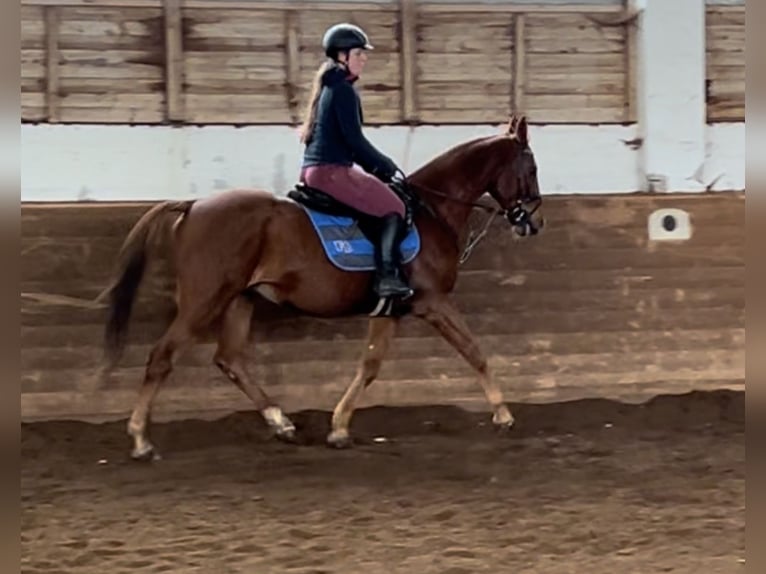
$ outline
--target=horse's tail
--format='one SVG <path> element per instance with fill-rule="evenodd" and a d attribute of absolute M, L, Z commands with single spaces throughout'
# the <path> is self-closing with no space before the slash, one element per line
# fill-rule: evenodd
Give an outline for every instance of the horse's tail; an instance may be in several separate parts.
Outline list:
<path fill-rule="evenodd" d="M 98 296 L 97 301 L 108 299 L 108 314 L 105 328 L 104 341 L 108 369 L 112 368 L 120 358 L 126 342 L 127 331 L 134 301 L 148 261 L 149 247 L 158 237 L 158 232 L 164 229 L 168 220 L 164 216 L 171 213 L 187 214 L 194 200 L 173 202 L 169 201 L 163 202 L 153 207 L 139 219 L 127 236 L 118 255 L 115 278 L 111 285 Z"/>

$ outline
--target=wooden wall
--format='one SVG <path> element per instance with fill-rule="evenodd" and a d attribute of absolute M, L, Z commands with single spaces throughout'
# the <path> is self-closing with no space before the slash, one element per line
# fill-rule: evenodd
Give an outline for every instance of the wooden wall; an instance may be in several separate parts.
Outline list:
<path fill-rule="evenodd" d="M 723 387 L 743 388 L 745 347 L 744 256 L 744 194 L 719 194 L 659 196 L 644 195 L 549 197 L 544 207 L 548 225 L 544 234 L 527 242 L 511 242 L 507 226 L 499 222 L 465 265 L 457 287 L 457 302 L 483 346 L 501 384 L 511 401 L 546 401 L 599 396 L 638 401 L 654 394 Z M 170 318 L 169 285 L 161 264 L 145 284 L 132 327 L 131 346 L 109 382 L 98 378 L 103 312 L 86 305 L 105 285 L 116 253 L 127 231 L 149 205 L 106 204 L 22 205 L 22 398 L 22 415 L 26 420 L 49 417 L 125 417 L 132 408 L 150 346 Z M 293 317 L 264 304 L 254 328 L 254 373 L 288 409 L 332 408 L 353 374 L 365 331 L 365 319 L 334 321 Z M 482 394 L 465 363 L 426 326 L 408 318 L 378 381 L 370 388 L 364 404 L 453 403 L 484 409 Z M 211 365 L 213 347 L 202 344 L 180 359 L 174 377 L 159 396 L 157 416 L 163 418 L 250 408 L 246 398 Z M 647 215 L 658 207 L 679 207 L 690 212 L 694 236 L 684 244 L 649 243 L 646 233 Z"/>
<path fill-rule="evenodd" d="M 708 5 L 707 10 L 706 35 L 707 89 L 707 114 L 709 122 L 738 121 L 745 121 L 745 6 Z"/>
<path fill-rule="evenodd" d="M 22 121 L 103 123 L 296 124 L 301 116 L 313 74 L 323 59 L 320 46 L 323 31 L 337 21 L 350 21 L 365 27 L 377 49 L 359 86 L 364 92 L 365 119 L 368 124 L 503 122 L 511 111 L 526 111 L 532 121 L 543 123 L 623 123 L 637 121 L 632 104 L 631 26 L 603 24 L 621 14 L 621 5 L 445 4 L 392 0 L 388 2 L 252 2 L 213 0 L 22 0 Z"/>

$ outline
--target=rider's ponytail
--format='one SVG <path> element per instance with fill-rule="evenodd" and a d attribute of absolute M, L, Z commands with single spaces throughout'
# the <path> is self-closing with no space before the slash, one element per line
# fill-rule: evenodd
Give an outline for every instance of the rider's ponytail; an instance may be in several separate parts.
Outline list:
<path fill-rule="evenodd" d="M 315 75 L 312 85 L 311 92 L 305 112 L 303 124 L 300 129 L 300 142 L 305 143 L 310 142 L 313 132 L 316 115 L 317 105 L 322 85 L 322 76 L 328 69 L 334 65 L 333 61 L 328 59 L 320 66 Z"/>

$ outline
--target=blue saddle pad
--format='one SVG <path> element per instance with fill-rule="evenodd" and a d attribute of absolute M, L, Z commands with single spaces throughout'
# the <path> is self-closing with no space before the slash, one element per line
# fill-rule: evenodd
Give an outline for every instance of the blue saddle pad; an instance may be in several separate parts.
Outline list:
<path fill-rule="evenodd" d="M 346 271 L 370 271 L 375 269 L 374 252 L 374 246 L 362 232 L 355 219 L 347 216 L 329 215 L 300 205 L 306 212 L 320 238 L 321 243 L 328 258 L 337 267 Z M 400 245 L 401 259 L 402 263 L 408 263 L 416 257 L 420 249 L 420 236 L 414 224 Z"/>

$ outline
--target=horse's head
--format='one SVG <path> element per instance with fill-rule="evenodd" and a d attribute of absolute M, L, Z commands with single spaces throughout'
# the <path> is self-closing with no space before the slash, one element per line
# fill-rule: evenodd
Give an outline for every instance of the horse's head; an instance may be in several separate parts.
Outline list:
<path fill-rule="evenodd" d="M 536 235 L 545 223 L 539 209 L 542 202 L 537 176 L 537 165 L 532 151 L 529 145 L 527 118 L 513 116 L 510 120 L 505 135 L 510 141 L 510 158 L 506 155 L 499 160 L 500 168 L 488 191 L 506 212 L 506 217 L 511 225 L 514 233 L 519 236 Z M 508 146 L 503 146 L 503 153 L 507 154 Z"/>

